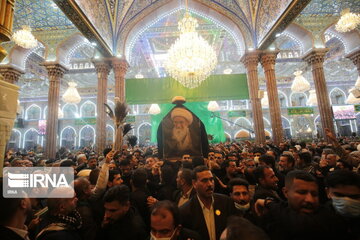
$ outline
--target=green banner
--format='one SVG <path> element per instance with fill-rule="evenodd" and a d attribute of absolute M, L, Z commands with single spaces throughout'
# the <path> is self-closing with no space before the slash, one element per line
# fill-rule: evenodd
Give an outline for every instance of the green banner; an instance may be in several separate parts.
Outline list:
<path fill-rule="evenodd" d="M 136 120 L 135 115 L 128 115 L 125 120 L 126 123 L 135 123 Z"/>
<path fill-rule="evenodd" d="M 177 81 L 171 78 L 138 79 L 126 79 L 126 103 L 131 104 L 170 103 L 172 98 L 175 96 L 184 96 L 187 102 L 196 102 L 207 101 L 249 99 L 249 95 L 246 74 L 235 74 L 233 75 L 211 75 L 204 81 L 203 81 L 199 87 L 192 89 L 186 88 Z"/>
<path fill-rule="evenodd" d="M 301 115 L 310 114 L 314 114 L 314 108 L 312 107 L 290 107 L 292 108 L 287 108 L 288 112 L 288 115 Z"/>
<path fill-rule="evenodd" d="M 360 112 L 360 105 L 354 105 L 355 112 Z"/>
<path fill-rule="evenodd" d="M 219 117 L 219 113 L 211 113 L 207 108 L 208 102 L 192 102 L 183 104 L 198 117 L 204 124 L 206 131 L 208 135 L 213 135 L 213 140 L 210 142 L 214 143 L 225 142 L 226 138 L 225 138 L 223 126 L 222 121 Z M 152 115 L 151 120 L 152 131 L 151 136 L 151 142 L 156 144 L 157 140 L 157 133 L 159 125 L 162 120 L 171 110 L 176 105 L 172 104 L 159 104 L 161 111 L 158 115 Z"/>
<path fill-rule="evenodd" d="M 229 111 L 227 115 L 229 116 L 227 117 L 246 117 L 246 111 L 240 110 L 238 111 Z"/>
<path fill-rule="evenodd" d="M 81 118 L 79 119 L 75 119 L 75 125 L 96 125 L 96 118 Z"/>

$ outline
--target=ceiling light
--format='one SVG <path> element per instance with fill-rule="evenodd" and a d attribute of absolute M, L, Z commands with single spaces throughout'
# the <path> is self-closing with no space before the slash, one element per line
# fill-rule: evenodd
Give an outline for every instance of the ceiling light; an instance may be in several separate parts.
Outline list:
<path fill-rule="evenodd" d="M 335 26 L 335 29 L 339 32 L 348 32 L 354 30 L 359 24 L 360 26 L 360 14 L 350 12 L 350 9 L 346 9 L 341 12 L 341 16 L 339 20 Z"/>
<path fill-rule="evenodd" d="M 96 42 L 91 42 L 92 47 L 93 46 L 97 46 Z"/>
<path fill-rule="evenodd" d="M 215 101 L 210 101 L 207 107 L 208 110 L 212 112 L 218 111 L 220 108 L 217 102 Z"/>
<path fill-rule="evenodd" d="M 312 106 L 318 105 L 316 91 L 314 90 L 310 90 L 309 93 L 310 93 L 307 103 L 307 105 Z"/>
<path fill-rule="evenodd" d="M 135 78 L 138 79 L 142 79 L 145 77 L 140 73 L 139 73 L 135 75 Z"/>
<path fill-rule="evenodd" d="M 302 76 L 302 71 L 295 71 L 294 73 L 295 77 L 291 87 L 292 92 L 299 93 L 305 92 L 309 90 L 310 90 L 311 87 L 309 82 Z"/>
<path fill-rule="evenodd" d="M 178 81 L 184 86 L 188 88 L 196 88 L 207 78 L 216 66 L 217 62 L 217 58 L 216 53 L 206 40 L 205 40 L 195 31 L 198 24 L 197 20 L 191 16 L 187 10 L 183 19 L 178 22 L 178 28 L 181 32 L 180 36 L 168 51 L 168 56 L 164 66 L 169 75 L 173 78 Z"/>
<path fill-rule="evenodd" d="M 22 29 L 15 32 L 12 36 L 12 40 L 19 46 L 23 48 L 30 49 L 35 47 L 38 45 L 38 41 L 35 38 L 31 32 L 31 28 L 28 26 L 22 26 Z"/>
<path fill-rule="evenodd" d="M 151 104 L 150 108 L 149 109 L 148 113 L 152 115 L 156 115 L 160 113 L 161 111 L 161 110 L 158 104 Z"/>
<path fill-rule="evenodd" d="M 223 73 L 226 74 L 231 74 L 233 70 L 230 68 L 228 68 L 224 70 Z"/>
<path fill-rule="evenodd" d="M 62 97 L 63 101 L 67 103 L 76 103 L 76 104 L 80 102 L 81 100 L 81 98 L 76 88 L 77 84 L 74 82 L 69 82 L 68 84 L 69 86 L 67 90 L 65 92 Z"/>

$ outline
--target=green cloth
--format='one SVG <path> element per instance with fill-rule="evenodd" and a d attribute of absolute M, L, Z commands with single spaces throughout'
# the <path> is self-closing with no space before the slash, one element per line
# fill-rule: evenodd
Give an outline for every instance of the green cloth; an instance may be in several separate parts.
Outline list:
<path fill-rule="evenodd" d="M 207 134 L 213 135 L 213 139 L 210 143 L 215 143 L 224 142 L 226 140 L 222 123 L 221 119 L 216 117 L 212 117 L 214 114 L 207 109 L 208 102 L 188 102 L 183 105 L 187 108 L 197 116 L 203 123 L 205 127 Z M 151 136 L 151 142 L 156 144 L 157 140 L 157 134 L 158 128 L 162 120 L 176 105 L 172 104 L 158 104 L 162 112 L 156 115 L 152 115 L 151 120 L 152 129 Z M 213 113 L 217 116 L 220 116 L 219 113 Z"/>
<path fill-rule="evenodd" d="M 229 100 L 249 99 L 249 95 L 246 74 L 235 74 L 231 75 L 210 75 L 198 88 L 190 89 L 186 88 L 177 81 L 171 78 L 141 79 L 126 79 L 126 102 L 129 104 L 136 104 L 169 103 L 174 96 L 184 96 L 187 102 L 201 102 L 206 101 Z"/>

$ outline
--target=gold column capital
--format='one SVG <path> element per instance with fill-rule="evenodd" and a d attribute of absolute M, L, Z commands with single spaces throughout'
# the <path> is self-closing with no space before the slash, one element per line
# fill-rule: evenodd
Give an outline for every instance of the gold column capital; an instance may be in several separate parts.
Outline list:
<path fill-rule="evenodd" d="M 62 78 L 63 76 L 68 70 L 66 67 L 59 63 L 55 62 L 46 62 L 42 64 L 47 69 L 49 77 Z"/>
<path fill-rule="evenodd" d="M 102 73 L 108 75 L 110 72 L 111 66 L 109 61 L 108 60 L 100 59 L 93 59 L 92 61 L 94 65 L 95 69 L 97 73 Z"/>
<path fill-rule="evenodd" d="M 357 68 L 360 75 L 360 48 L 359 46 L 356 50 L 351 52 L 345 56 L 345 57 L 350 59 L 354 64 Z"/>
<path fill-rule="evenodd" d="M 307 63 L 312 65 L 315 64 L 322 64 L 324 61 L 326 53 L 330 50 L 327 48 L 320 48 L 318 49 L 314 49 L 307 53 L 303 58 L 303 60 L 307 62 Z"/>
<path fill-rule="evenodd" d="M 257 70 L 257 66 L 260 60 L 260 56 L 262 52 L 263 51 L 255 50 L 254 51 L 250 51 L 245 53 L 241 59 L 240 61 L 244 64 L 246 68 L 251 69 L 256 68 Z"/>
<path fill-rule="evenodd" d="M 16 83 L 21 75 L 25 73 L 24 71 L 17 67 L 12 65 L 4 65 L 0 66 L 0 74 L 4 77 L 4 81 L 14 84 Z"/>
<path fill-rule="evenodd" d="M 262 67 L 264 68 L 272 66 L 275 66 L 277 56 L 280 51 L 278 50 L 274 51 L 263 51 L 261 55 L 260 60 Z"/>
<path fill-rule="evenodd" d="M 118 73 L 122 75 L 125 75 L 129 67 L 129 64 L 126 59 L 122 58 L 112 58 L 111 61 L 112 66 L 114 70 L 114 72 Z"/>

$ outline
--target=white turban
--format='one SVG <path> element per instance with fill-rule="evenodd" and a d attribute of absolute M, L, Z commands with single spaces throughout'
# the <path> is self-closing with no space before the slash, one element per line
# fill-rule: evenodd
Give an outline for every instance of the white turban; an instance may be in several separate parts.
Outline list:
<path fill-rule="evenodd" d="M 177 107 L 179 108 L 174 108 L 171 113 L 171 117 L 172 121 L 175 117 L 182 117 L 186 119 L 188 121 L 189 125 L 191 124 L 193 120 L 193 116 L 192 115 L 189 111 L 183 108 L 181 108 Z"/>

